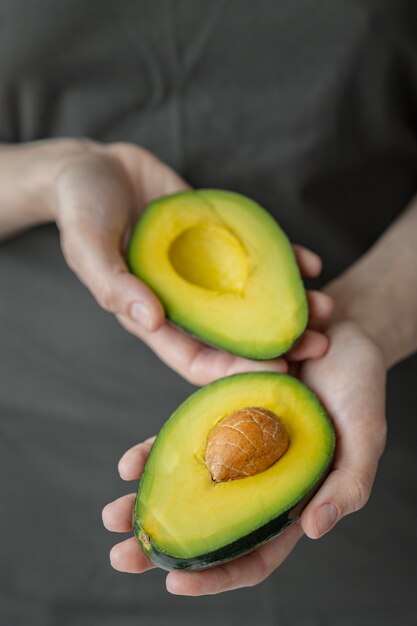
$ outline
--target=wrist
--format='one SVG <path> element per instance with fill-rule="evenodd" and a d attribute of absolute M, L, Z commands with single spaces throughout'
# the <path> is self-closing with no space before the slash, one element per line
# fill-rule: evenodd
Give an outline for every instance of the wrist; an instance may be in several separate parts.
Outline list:
<path fill-rule="evenodd" d="M 387 297 L 385 293 L 368 284 L 365 276 L 358 276 L 352 275 L 348 272 L 327 285 L 324 291 L 333 298 L 335 306 L 330 322 L 332 325 L 344 323 L 354 324 L 360 332 L 367 336 L 379 350 L 387 370 L 405 356 L 398 333 L 398 326 L 392 322 L 389 312 L 390 303 L 385 301 Z"/>
<path fill-rule="evenodd" d="M 54 200 L 54 184 L 65 164 L 71 160 L 94 150 L 94 142 L 82 139 L 73 139 L 69 138 L 37 141 L 24 144 L 11 144 L 0 146 L 0 185 L 2 189 L 3 208 L 0 208 L 0 236 L 8 236 L 31 227 L 56 220 L 56 204 Z"/>
<path fill-rule="evenodd" d="M 335 300 L 335 319 L 342 318 L 351 319 L 360 325 L 382 350 L 387 367 L 391 366 L 417 351 L 417 279 L 415 270 L 417 239 L 417 194 L 410 202 L 401 214 L 366 253 L 347 270 L 327 287 L 327 291 Z"/>
<path fill-rule="evenodd" d="M 26 144 L 27 154 L 20 170 L 20 178 L 22 186 L 27 194 L 36 205 L 36 216 L 39 223 L 57 221 L 57 206 L 55 194 L 55 187 L 61 173 L 67 165 L 92 153 L 99 144 L 83 138 L 63 138 L 36 142 L 32 144 Z"/>

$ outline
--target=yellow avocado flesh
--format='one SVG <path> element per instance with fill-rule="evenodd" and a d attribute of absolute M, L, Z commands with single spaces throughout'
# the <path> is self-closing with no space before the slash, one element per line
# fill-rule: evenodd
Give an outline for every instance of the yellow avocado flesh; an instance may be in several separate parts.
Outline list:
<path fill-rule="evenodd" d="M 129 245 L 128 258 L 131 270 L 152 288 L 164 304 L 168 318 L 207 342 L 232 352 L 255 358 L 272 358 L 288 350 L 305 328 L 307 321 L 307 306 L 305 292 L 291 247 L 285 235 L 270 215 L 254 202 L 238 194 L 215 190 L 200 190 L 181 193 L 156 201 L 146 209 L 133 234 Z"/>
<path fill-rule="evenodd" d="M 216 550 L 237 540 L 289 510 L 305 496 L 320 479 L 328 465 L 334 449 L 334 433 L 328 417 L 315 396 L 297 380 L 285 375 L 263 372 L 237 375 L 222 379 L 198 391 L 181 405 L 160 431 L 147 463 L 135 509 L 135 516 L 141 528 L 161 551 L 179 557 L 190 558 Z M 208 434 L 221 419 L 239 409 L 248 406 L 268 408 L 280 417 L 289 435 L 290 444 L 286 453 L 268 469 L 254 476 L 222 483 L 212 482 L 204 460 Z"/>
<path fill-rule="evenodd" d="M 189 228 L 182 232 L 172 243 L 169 253 L 170 260 L 174 269 L 187 282 L 201 288 L 223 294 L 227 293 L 244 294 L 248 276 L 248 256 L 240 241 L 226 228 L 210 221 Z"/>

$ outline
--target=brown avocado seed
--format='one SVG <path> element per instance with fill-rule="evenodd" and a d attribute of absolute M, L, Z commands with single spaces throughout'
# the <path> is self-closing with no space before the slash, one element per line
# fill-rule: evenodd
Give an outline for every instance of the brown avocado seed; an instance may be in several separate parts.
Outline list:
<path fill-rule="evenodd" d="M 205 460 L 208 471 L 215 482 L 224 482 L 255 475 L 267 469 L 285 453 L 289 445 L 289 438 L 286 430 L 280 418 L 270 410 L 259 407 L 247 407 L 237 410 L 220 421 L 209 434 L 206 449 Z"/>

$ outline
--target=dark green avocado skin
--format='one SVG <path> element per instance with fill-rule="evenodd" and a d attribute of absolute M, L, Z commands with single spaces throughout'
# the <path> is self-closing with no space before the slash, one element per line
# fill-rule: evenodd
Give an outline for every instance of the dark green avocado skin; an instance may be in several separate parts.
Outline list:
<path fill-rule="evenodd" d="M 222 548 L 188 559 L 168 554 L 159 549 L 143 530 L 135 519 L 134 522 L 134 532 L 146 556 L 156 565 L 165 570 L 201 570 L 221 564 L 248 553 L 253 550 L 261 544 L 278 535 L 298 520 L 303 509 L 323 482 L 324 476 L 303 499 L 296 504 L 293 508 L 255 530 Z"/>
<path fill-rule="evenodd" d="M 297 516 L 293 518 L 290 514 L 285 513 L 261 527 L 242 537 L 226 547 L 188 559 L 180 558 L 164 553 L 150 540 L 150 545 L 145 552 L 148 557 L 155 565 L 167 570 L 179 569 L 186 570 L 196 570 L 203 569 L 217 565 L 233 559 L 250 551 L 260 544 L 275 536 L 284 530 L 296 520 Z M 141 537 L 142 531 L 139 524 L 135 523 L 134 533 L 142 545 L 143 541 Z"/>
<path fill-rule="evenodd" d="M 141 491 L 146 474 L 146 468 L 139 484 L 133 509 L 132 522 L 134 533 L 145 555 L 156 565 L 167 570 L 201 570 L 227 562 L 250 552 L 256 548 L 284 531 L 300 518 L 302 511 L 322 485 L 331 469 L 336 447 L 336 435 L 330 418 L 313 392 L 305 387 L 304 392 L 309 394 L 316 404 L 316 408 L 321 414 L 321 418 L 327 421 L 330 431 L 329 448 L 323 465 L 306 490 L 299 493 L 292 502 L 288 502 L 286 510 L 280 512 L 275 518 L 267 520 L 259 520 L 259 526 L 248 533 L 211 551 L 205 551 L 205 540 L 203 535 L 199 544 L 201 552 L 195 556 L 189 557 L 180 556 L 163 550 L 161 546 L 147 529 L 142 527 L 140 517 L 137 513 L 141 495 Z M 298 385 L 302 385 L 288 375 L 263 372 L 236 374 L 229 377 L 217 380 L 189 397 L 173 414 L 170 419 L 174 419 L 177 414 L 195 395 L 204 394 L 210 386 L 228 385 L 231 379 L 238 380 L 244 384 L 246 380 L 254 377 L 261 382 L 265 377 L 282 378 L 287 379 Z"/>

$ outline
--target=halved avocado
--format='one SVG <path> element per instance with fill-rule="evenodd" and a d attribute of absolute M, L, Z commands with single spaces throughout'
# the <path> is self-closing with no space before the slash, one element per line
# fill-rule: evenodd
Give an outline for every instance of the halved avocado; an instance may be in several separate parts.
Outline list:
<path fill-rule="evenodd" d="M 335 436 L 331 421 L 315 395 L 298 380 L 287 375 L 264 372 L 239 374 L 221 379 L 197 391 L 182 403 L 162 428 L 154 443 L 141 480 L 134 508 L 134 531 L 146 555 L 156 564 L 165 569 L 202 569 L 234 558 L 249 551 L 280 532 L 298 518 L 302 509 L 318 487 L 328 468 L 334 452 Z M 277 416 L 288 434 L 289 447 L 279 459 L 265 470 L 254 475 L 225 482 L 215 482 L 210 475 L 205 458 L 208 439 L 214 428 L 226 417 L 244 407 L 260 407 Z"/>
<path fill-rule="evenodd" d="M 269 359 L 286 352 L 303 332 L 307 323 L 308 311 L 305 291 L 291 246 L 286 236 L 270 214 L 253 201 L 237 193 L 218 190 L 198 190 L 178 193 L 153 202 L 144 211 L 133 232 L 128 249 L 128 261 L 131 271 L 145 282 L 157 294 L 164 306 L 169 319 L 206 342 L 233 353 L 255 359 Z"/>

